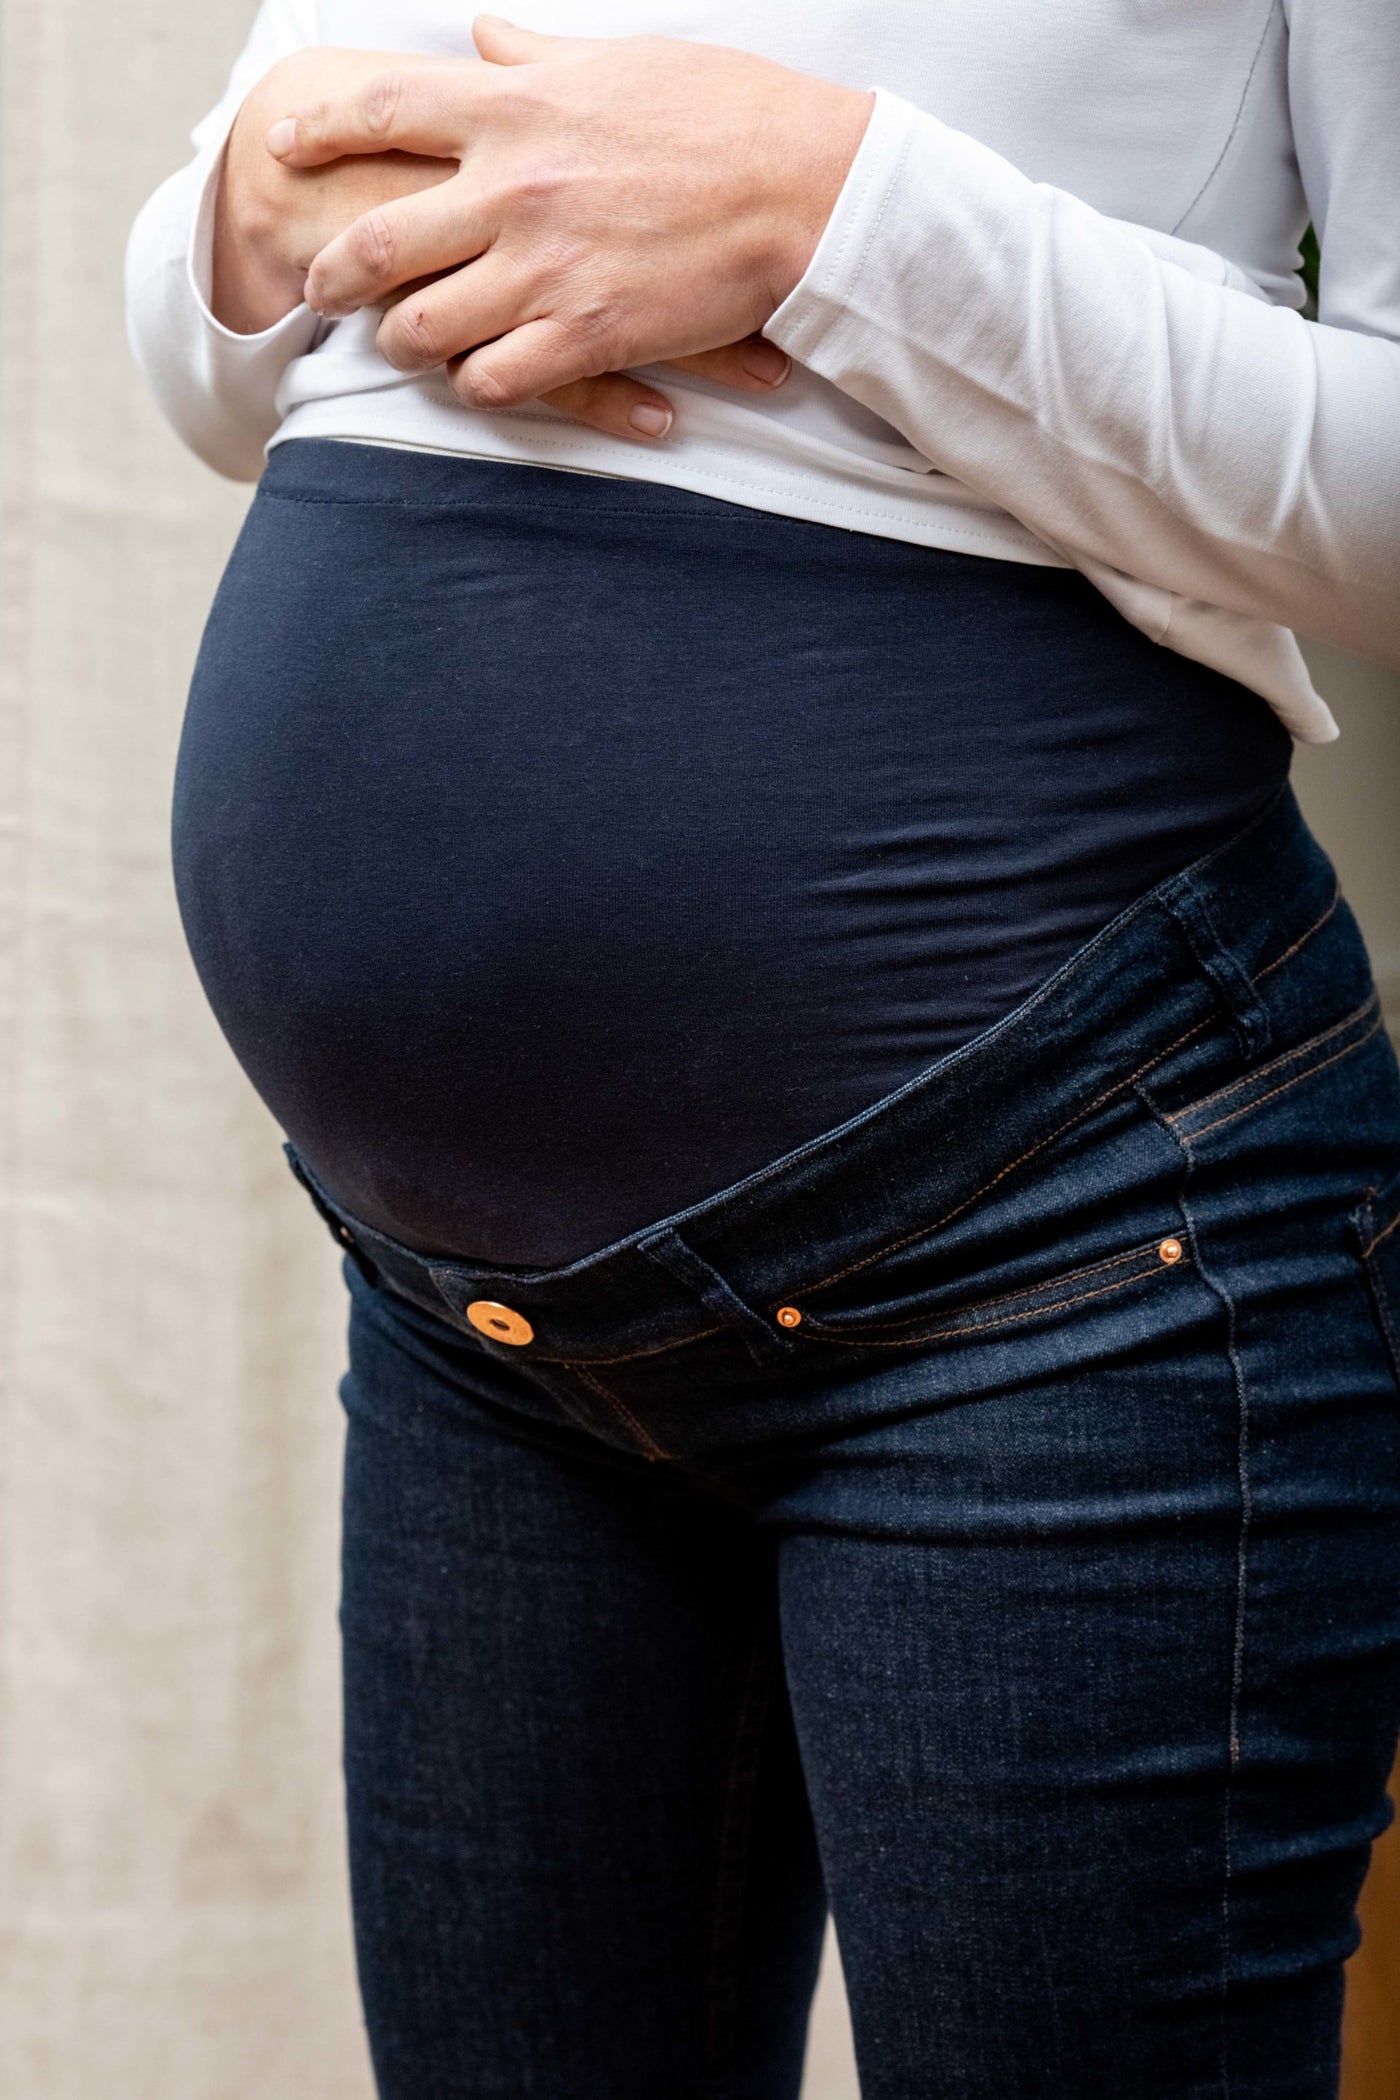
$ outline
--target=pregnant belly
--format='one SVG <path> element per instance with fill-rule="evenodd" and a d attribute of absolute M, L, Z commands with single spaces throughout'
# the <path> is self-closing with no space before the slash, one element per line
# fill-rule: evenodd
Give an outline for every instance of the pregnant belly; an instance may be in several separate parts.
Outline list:
<path fill-rule="evenodd" d="M 275 451 L 212 610 L 190 697 L 175 784 L 176 891 L 193 956 L 214 1009 L 249 1077 L 312 1167 L 351 1211 L 420 1249 L 533 1267 L 567 1261 L 713 1192 L 868 1105 L 1003 1014 L 1127 901 L 1250 817 L 1286 774 L 1289 741 L 1261 702 L 1217 675 L 1152 648 L 1071 573 L 941 554 L 637 483 L 353 446 L 299 442 Z"/>

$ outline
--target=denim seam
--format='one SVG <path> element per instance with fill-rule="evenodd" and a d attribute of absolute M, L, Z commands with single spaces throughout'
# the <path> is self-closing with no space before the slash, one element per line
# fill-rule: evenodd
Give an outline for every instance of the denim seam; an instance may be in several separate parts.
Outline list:
<path fill-rule="evenodd" d="M 1098 1262 L 1066 1272 L 1038 1286 L 1027 1286 L 976 1301 L 960 1309 L 969 1312 L 989 1311 L 998 1306 L 1004 1306 L 1037 1294 L 1041 1295 L 1143 1256 L 1147 1250 L 1145 1246 L 1134 1248 Z M 907 1321 L 872 1322 L 869 1331 L 878 1332 L 907 1327 L 917 1321 L 918 1315 L 911 1315 Z"/>
<path fill-rule="evenodd" d="M 1284 951 L 1256 973 L 1253 981 L 1258 983 L 1271 974 L 1300 950 L 1333 916 L 1341 901 L 1341 890 L 1339 882 L 1334 889 L 1331 901 L 1325 911 Z"/>
<path fill-rule="evenodd" d="M 740 1700 L 720 1820 L 714 1915 L 707 1984 L 706 2100 L 733 2100 L 735 2085 L 735 2046 L 737 2022 L 737 1942 L 746 1883 L 758 1770 L 774 1672 L 774 1658 L 762 1630 L 751 1651 Z"/>
<path fill-rule="evenodd" d="M 988 1181 L 940 1218 L 895 1241 L 886 1244 L 847 1267 L 801 1287 L 802 1295 L 812 1295 L 839 1282 L 872 1264 L 940 1230 L 985 1195 L 1002 1180 L 1118 1095 L 1132 1088 L 1140 1078 L 1210 1024 L 1215 1016 L 1209 1016 L 1196 1024 L 1130 1074 L 1119 1080 L 1017 1158 L 1003 1167 Z"/>
<path fill-rule="evenodd" d="M 1233 1954 L 1234 1790 L 1236 1773 L 1242 1759 L 1242 1715 L 1246 1654 L 1249 1559 L 1253 1514 L 1251 1467 L 1252 1424 L 1247 1380 L 1239 1352 L 1236 1308 L 1229 1290 L 1215 1278 L 1202 1256 L 1188 1190 L 1197 1162 L 1188 1139 L 1172 1127 L 1140 1089 L 1138 1098 L 1177 1145 L 1186 1168 L 1179 1200 L 1185 1238 L 1197 1272 L 1220 1305 L 1226 1322 L 1226 1349 L 1236 1401 L 1236 1474 L 1239 1508 L 1236 1542 L 1236 1583 L 1226 1736 L 1226 1761 L 1221 1801 L 1222 1886 L 1221 1890 L 1219 2009 L 1220 2089 L 1223 2100 L 1229 2100 L 1232 2088 L 1228 2018 Z"/>
<path fill-rule="evenodd" d="M 1287 1081 L 1261 1096 L 1251 1099 L 1230 1113 L 1188 1133 L 1192 1139 L 1197 1139 L 1242 1118 L 1364 1047 L 1384 1027 L 1383 1018 L 1378 1014 L 1371 1026 L 1361 1035 L 1318 1063 L 1310 1065 Z"/>
<path fill-rule="evenodd" d="M 1237 1565 L 1235 1619 L 1228 1726 L 1228 1759 L 1222 1799 L 1223 1877 L 1221 1904 L 1220 2046 L 1222 2100 L 1229 2100 L 1231 2087 L 1228 2013 L 1233 1957 L 1234 1779 L 1242 1758 L 1242 1707 L 1246 1652 L 1249 1552 L 1252 1527 L 1251 1424 L 1247 1383 L 1238 1350 L 1236 1309 L 1231 1295 L 1206 1277 L 1222 1303 L 1227 1320 L 1227 1347 L 1237 1398 L 1237 1474 L 1240 1512 L 1237 1539 Z M 1194 1246 L 1194 1222 L 1183 1194 L 1182 1208 Z M 1187 1146 L 1188 1163 L 1195 1164 Z"/>
<path fill-rule="evenodd" d="M 840 1343 L 849 1340 L 851 1346 L 895 1347 L 936 1340 L 967 1333 L 986 1332 L 1072 1307 L 1118 1290 L 1179 1265 L 1164 1263 L 1158 1254 L 1155 1264 L 1150 1258 L 1157 1249 L 1138 1248 L 1040 1287 L 1043 1294 L 1083 1277 L 1136 1260 L 1140 1265 L 1132 1274 L 1067 1298 L 1047 1299 L 1020 1312 L 1001 1314 L 991 1320 L 970 1320 L 872 1342 L 870 1336 L 884 1331 L 880 1328 L 850 1329 L 840 1333 L 819 1332 L 816 1338 Z M 1014 1300 L 1030 1293 L 1007 1294 Z"/>
<path fill-rule="evenodd" d="M 1166 1120 L 1171 1125 L 1183 1124 L 1207 1109 L 1226 1102 L 1316 1051 L 1350 1028 L 1357 1026 L 1377 1004 L 1377 995 L 1373 993 L 1368 999 L 1337 1022 L 1276 1058 L 1183 1108 L 1167 1115 Z"/>
<path fill-rule="evenodd" d="M 642 1446 L 642 1455 L 652 1461 L 671 1459 L 672 1455 L 659 1446 L 626 1404 L 599 1380 L 582 1363 L 574 1362 L 569 1366 L 584 1384 L 605 1401 L 611 1410 L 631 1428 Z"/>
<path fill-rule="evenodd" d="M 1400 1213 L 1374 1237 L 1363 1251 L 1364 1258 L 1369 1259 L 1377 1247 L 1385 1241 L 1400 1225 Z"/>

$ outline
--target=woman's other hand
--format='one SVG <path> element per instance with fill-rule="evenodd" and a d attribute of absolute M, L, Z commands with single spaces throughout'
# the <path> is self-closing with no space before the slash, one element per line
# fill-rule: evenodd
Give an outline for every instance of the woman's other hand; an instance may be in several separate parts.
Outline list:
<path fill-rule="evenodd" d="M 668 38 L 578 39 L 535 36 L 491 17 L 478 17 L 473 32 L 486 64 L 400 59 L 315 96 L 291 101 L 269 133 L 268 148 L 290 168 L 309 169 L 348 154 L 396 150 L 458 160 L 461 171 L 431 192 L 371 211 L 318 255 L 306 285 L 310 304 L 331 316 L 383 305 L 392 290 L 416 287 L 386 314 L 377 341 L 388 362 L 406 373 L 450 365 L 459 396 L 474 408 L 503 409 L 634 366 L 696 357 L 760 331 L 809 262 L 867 125 L 874 98 L 737 50 Z"/>
<path fill-rule="evenodd" d="M 215 216 L 212 309 L 217 320 L 237 333 L 254 334 L 270 327 L 302 302 L 308 269 L 317 253 L 366 213 L 440 184 L 458 173 L 457 161 L 397 152 L 345 156 L 311 170 L 280 165 L 265 148 L 266 131 L 293 98 L 348 91 L 381 76 L 386 65 L 400 62 L 397 54 L 310 47 L 279 62 L 249 92 L 234 123 L 225 152 Z"/>

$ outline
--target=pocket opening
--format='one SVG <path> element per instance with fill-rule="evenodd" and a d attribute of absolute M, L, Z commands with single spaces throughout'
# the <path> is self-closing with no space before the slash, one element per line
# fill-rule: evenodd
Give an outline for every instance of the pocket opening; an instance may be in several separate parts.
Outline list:
<path fill-rule="evenodd" d="M 798 1292 L 792 1302 L 802 1314 L 802 1331 L 809 1339 L 856 1346 L 899 1347 L 994 1334 L 1040 1318 L 1048 1318 L 1150 1278 L 1191 1268 L 1187 1243 L 1171 1230 L 1107 1258 L 1060 1272 L 1040 1283 L 942 1308 L 937 1312 L 912 1313 L 896 1321 L 856 1313 L 835 1316 L 807 1310 Z"/>

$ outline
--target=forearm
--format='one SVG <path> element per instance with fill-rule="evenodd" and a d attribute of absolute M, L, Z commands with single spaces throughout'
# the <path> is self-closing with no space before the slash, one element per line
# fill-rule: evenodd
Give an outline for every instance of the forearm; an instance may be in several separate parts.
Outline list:
<path fill-rule="evenodd" d="M 1306 322 L 1157 258 L 1145 241 L 1065 194 L 1031 182 L 979 144 L 888 97 L 807 276 L 764 331 L 793 355 L 893 423 L 938 466 L 998 501 L 1054 547 L 1117 567 L 1173 593 L 1322 636 L 1372 656 L 1400 660 L 1400 550 L 1393 491 L 1400 474 L 1400 344 Z"/>

